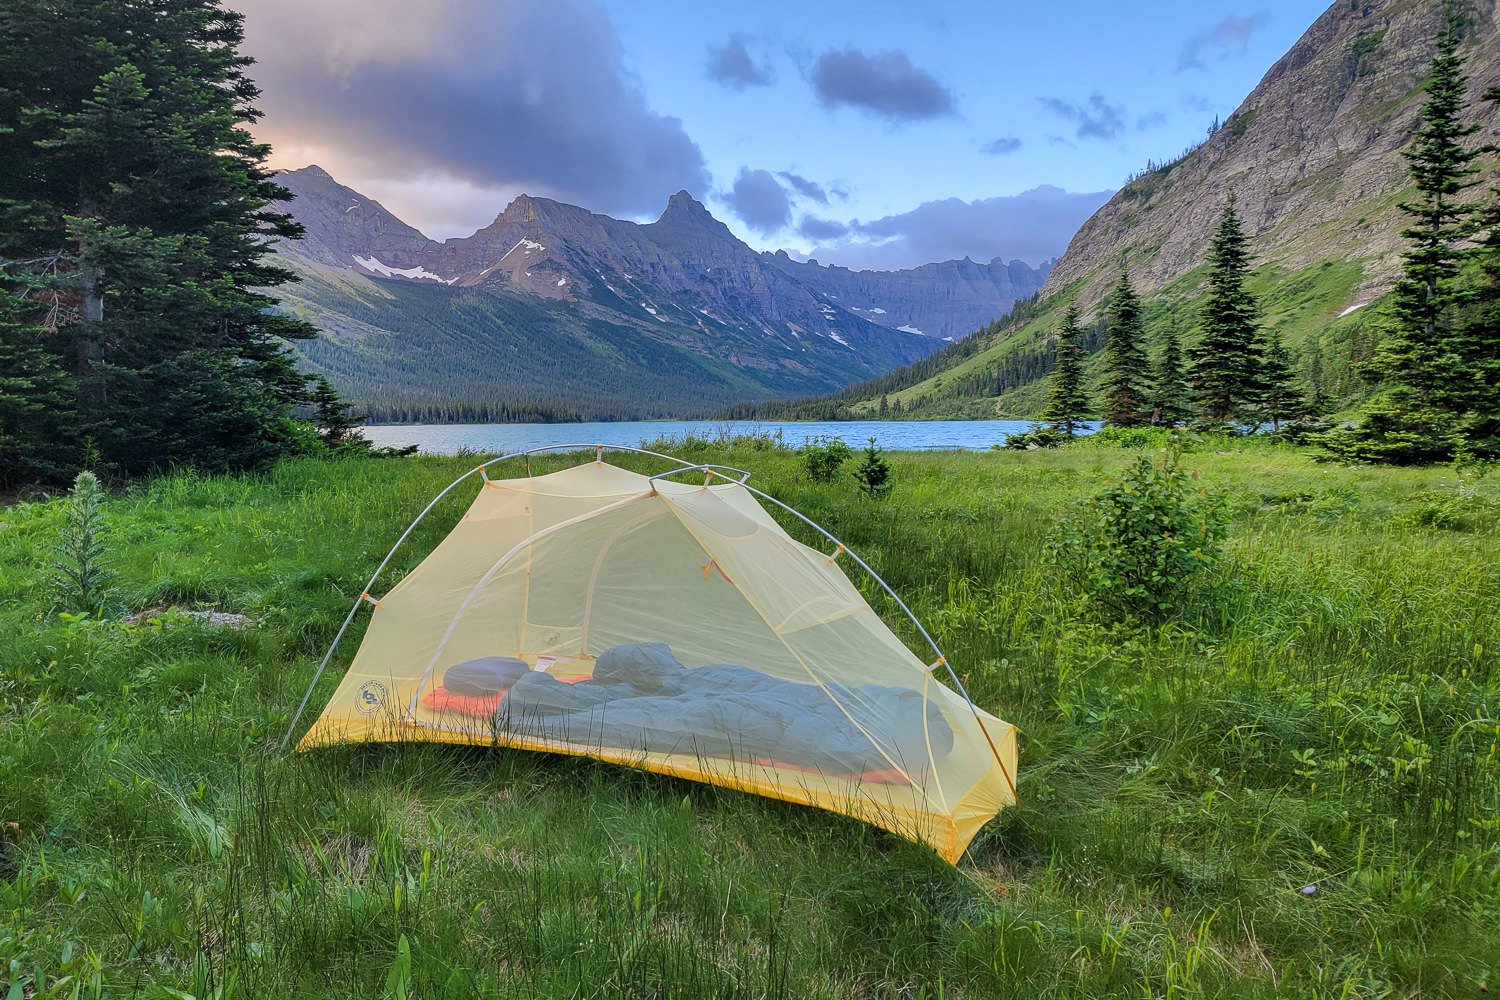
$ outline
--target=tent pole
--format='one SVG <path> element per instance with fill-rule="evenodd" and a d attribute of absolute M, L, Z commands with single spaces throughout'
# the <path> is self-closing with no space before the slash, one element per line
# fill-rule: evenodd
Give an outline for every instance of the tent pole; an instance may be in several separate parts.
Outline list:
<path fill-rule="evenodd" d="M 552 451 L 583 451 L 594 448 L 598 456 L 604 451 L 622 451 L 643 454 L 676 462 L 682 461 L 671 456 L 636 447 L 578 443 L 541 446 L 488 459 L 464 473 L 438 493 L 401 535 L 363 588 L 362 593 L 370 593 L 379 577 L 399 548 L 425 517 L 447 494 L 474 473 L 481 472 L 489 466 L 515 457 L 526 457 L 529 461 L 530 455 Z M 362 601 L 361 597 L 355 599 L 350 610 L 321 661 L 296 710 L 281 744 L 282 751 L 286 750 L 315 688 L 359 608 Z"/>
<path fill-rule="evenodd" d="M 762 499 L 767 500 L 791 514 L 838 546 L 881 586 L 912 622 L 943 664 L 958 690 L 969 706 L 981 731 L 990 747 L 1014 797 L 1018 798 L 1016 786 L 982 720 L 977 707 L 941 649 L 919 620 L 906 604 L 878 573 L 844 543 L 832 534 L 794 508 L 762 491 L 745 483 L 740 483 L 744 488 Z"/>

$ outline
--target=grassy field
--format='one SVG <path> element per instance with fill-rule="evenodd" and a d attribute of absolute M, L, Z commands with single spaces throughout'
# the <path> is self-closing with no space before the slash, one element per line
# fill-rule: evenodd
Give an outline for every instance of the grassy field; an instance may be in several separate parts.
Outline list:
<path fill-rule="evenodd" d="M 1305 453 L 1266 445 L 1200 446 L 1183 460 L 1226 497 L 1234 515 L 1223 569 L 1168 623 L 1148 629 L 1101 625 L 1044 563 L 1044 543 L 1064 510 L 1111 479 L 1133 454 L 1087 443 L 1052 452 L 895 455 L 896 492 L 884 502 L 860 499 L 850 482 L 809 485 L 789 452 L 746 450 L 710 453 L 831 528 L 909 597 L 981 704 L 1022 727 L 1020 806 L 1001 814 L 954 869 L 919 847 L 831 814 L 577 759 L 447 746 L 365 747 L 286 757 L 277 748 L 291 711 L 356 591 L 411 517 L 472 459 L 293 461 L 257 478 L 170 476 L 137 485 L 110 502 L 115 612 L 102 621 L 55 615 L 46 581 L 59 504 L 31 501 L 0 510 L 0 813 L 9 855 L 0 866 L 0 996 L 11 997 L 1087 997 L 1476 997 L 1500 968 L 1500 527 L 1500 475 L 1317 466 Z M 468 489 L 437 509 L 395 564 L 407 570 L 441 538 L 474 493 Z M 162 613 L 125 625 L 120 614 L 173 605 L 241 612 L 257 624 L 237 632 Z"/>

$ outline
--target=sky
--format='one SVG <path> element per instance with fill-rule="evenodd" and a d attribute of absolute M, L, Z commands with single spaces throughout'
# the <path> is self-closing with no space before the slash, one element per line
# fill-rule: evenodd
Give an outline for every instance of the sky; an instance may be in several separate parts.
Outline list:
<path fill-rule="evenodd" d="M 675 191 L 686 188 L 749 245 L 857 268 L 896 268 L 955 258 L 1043 261 L 1061 254 L 1073 232 L 1134 170 L 1176 155 L 1232 110 L 1326 7 L 1320 0 L 1152 0 L 1137 4 L 1088 0 L 1042 4 L 873 0 L 422 0 L 228 0 L 246 15 L 246 53 L 259 60 L 250 73 L 262 89 L 256 135 L 274 144 L 273 167 L 316 164 L 434 238 L 464 237 L 490 222 L 516 194 L 550 197 L 621 218 L 651 221 Z"/>

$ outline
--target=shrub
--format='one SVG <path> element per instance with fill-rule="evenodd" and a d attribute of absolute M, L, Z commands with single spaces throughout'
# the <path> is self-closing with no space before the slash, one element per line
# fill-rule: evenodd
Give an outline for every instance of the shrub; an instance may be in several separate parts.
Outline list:
<path fill-rule="evenodd" d="M 853 456 L 853 451 L 844 441 L 835 437 L 816 437 L 808 440 L 801 451 L 804 468 L 810 480 L 816 483 L 828 483 L 834 480 L 843 464 Z"/>
<path fill-rule="evenodd" d="M 1131 449 L 1158 448 L 1172 447 L 1182 451 L 1182 446 L 1197 439 L 1197 435 L 1179 429 L 1145 425 L 1129 427 L 1106 426 L 1088 437 L 1090 443 Z"/>
<path fill-rule="evenodd" d="M 111 575 L 105 565 L 106 549 L 103 538 L 106 528 L 102 507 L 105 493 L 95 473 L 83 470 L 75 479 L 73 490 L 64 507 L 64 518 L 56 546 L 53 577 L 57 604 L 64 610 L 93 613 L 101 610 L 107 597 Z"/>
<path fill-rule="evenodd" d="M 865 450 L 863 459 L 854 474 L 861 490 L 869 497 L 879 499 L 888 495 L 893 486 L 890 468 L 876 442 L 875 438 L 871 437 Z"/>
<path fill-rule="evenodd" d="M 1159 619 L 1172 613 L 1189 590 L 1198 574 L 1218 561 L 1227 521 L 1221 501 L 1195 483 L 1173 451 L 1154 461 L 1142 453 L 1121 479 L 1064 518 L 1048 550 L 1049 558 L 1083 597 L 1107 617 Z"/>
<path fill-rule="evenodd" d="M 1004 442 L 1003 447 L 1010 450 L 1032 450 L 1056 447 L 1074 439 L 1058 430 L 1041 424 L 1033 424 L 1028 430 L 1009 435 Z M 991 450 L 999 450 L 1002 445 L 994 445 Z"/>

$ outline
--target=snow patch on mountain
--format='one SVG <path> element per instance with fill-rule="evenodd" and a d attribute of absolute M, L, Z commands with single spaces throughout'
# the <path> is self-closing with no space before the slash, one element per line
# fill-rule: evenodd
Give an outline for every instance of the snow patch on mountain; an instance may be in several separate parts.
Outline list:
<path fill-rule="evenodd" d="M 368 271 L 390 277 L 399 277 L 416 280 L 432 280 L 445 284 L 452 284 L 456 279 L 446 279 L 420 266 L 413 268 L 396 268 L 382 262 L 374 256 L 364 257 L 353 255 L 355 262 Z"/>

